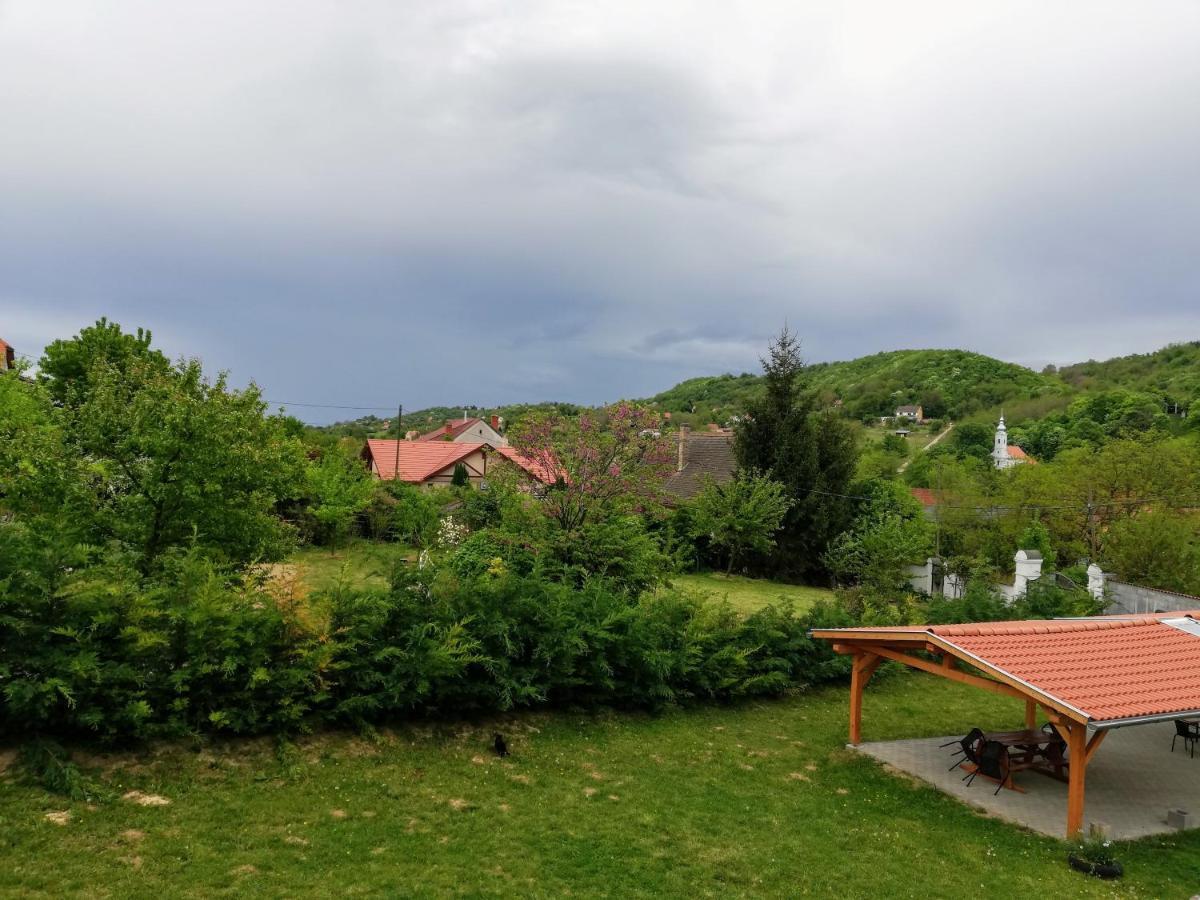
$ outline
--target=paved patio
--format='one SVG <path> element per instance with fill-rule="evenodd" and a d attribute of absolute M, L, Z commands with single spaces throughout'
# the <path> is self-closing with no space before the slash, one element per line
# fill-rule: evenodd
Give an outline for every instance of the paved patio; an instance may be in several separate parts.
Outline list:
<path fill-rule="evenodd" d="M 1183 808 L 1200 819 L 1200 753 L 1193 759 L 1183 752 L 1182 741 L 1178 742 L 1174 753 L 1169 752 L 1175 726 L 1169 722 L 1115 729 L 1104 741 L 1087 767 L 1084 825 L 1103 823 L 1113 838 L 1128 839 L 1169 832 L 1165 817 L 1169 808 Z M 952 737 L 863 743 L 857 749 L 989 813 L 1053 837 L 1063 838 L 1066 830 L 1067 785 L 1032 771 L 1017 774 L 1017 783 L 1026 793 L 1004 790 L 994 797 L 995 783 L 979 778 L 968 788 L 962 781 L 963 769 L 948 770 L 953 748 L 938 748 Z"/>

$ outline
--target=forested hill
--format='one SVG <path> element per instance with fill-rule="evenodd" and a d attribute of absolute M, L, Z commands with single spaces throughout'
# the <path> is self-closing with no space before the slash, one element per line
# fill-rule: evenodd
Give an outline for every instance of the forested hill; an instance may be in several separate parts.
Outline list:
<path fill-rule="evenodd" d="M 1175 404 L 1186 406 L 1200 398 L 1200 340 L 1186 343 L 1173 344 L 1151 353 L 1130 355 L 1099 362 L 1094 360 L 1065 367 L 1059 370 L 1058 375 L 1066 383 L 1080 390 L 1106 390 L 1122 388 L 1155 394 L 1168 406 Z"/>
<path fill-rule="evenodd" d="M 813 364 L 807 372 L 812 384 L 831 402 L 838 400 L 847 414 L 860 419 L 891 414 L 898 405 L 920 403 L 929 418 L 961 418 L 1005 404 L 1014 412 L 1025 408 L 1025 418 L 1038 418 L 1051 408 L 1061 409 L 1076 394 L 1121 389 L 1144 395 L 1144 401 L 1168 410 L 1173 403 L 1185 408 L 1200 400 L 1200 341 L 1172 345 L 1151 353 L 1126 356 L 1101 362 L 1092 361 L 1040 372 L 980 354 L 961 350 L 900 350 L 883 352 L 847 361 Z M 760 376 L 747 374 L 705 376 L 689 379 L 644 401 L 686 423 L 724 422 L 745 410 L 747 402 L 760 388 Z M 555 410 L 570 415 L 579 411 L 574 405 L 548 402 L 491 408 L 465 407 L 468 415 L 500 414 L 510 423 L 533 410 Z M 464 407 L 435 407 L 404 414 L 404 429 L 428 430 L 463 413 Z M 381 433 L 382 418 L 371 417 L 327 427 L 332 431 L 360 436 Z"/>
<path fill-rule="evenodd" d="M 854 418 L 892 414 L 898 404 L 922 403 L 927 417 L 957 417 L 1010 400 L 1022 400 L 1049 394 L 1065 394 L 1071 390 L 1060 378 L 975 353 L 957 350 L 900 350 L 879 353 L 849 361 L 815 364 L 808 369 L 812 385 L 841 401 L 846 412 Z M 720 421 L 742 410 L 747 399 L 758 389 L 759 376 L 746 374 L 691 378 L 649 399 L 652 404 L 676 414 L 704 416 Z"/>

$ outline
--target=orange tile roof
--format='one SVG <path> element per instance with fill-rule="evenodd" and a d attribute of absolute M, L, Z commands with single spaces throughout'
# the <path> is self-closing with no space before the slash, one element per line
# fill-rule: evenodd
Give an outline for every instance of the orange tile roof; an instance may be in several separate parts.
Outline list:
<path fill-rule="evenodd" d="M 482 445 L 469 443 L 400 441 L 394 440 L 368 439 L 366 451 L 375 462 L 380 479 L 391 480 L 398 477 L 402 481 L 420 483 L 468 456 Z"/>
<path fill-rule="evenodd" d="M 936 506 L 939 502 L 937 494 L 934 490 L 926 488 L 912 487 L 910 490 L 911 495 L 916 499 L 925 507 Z"/>
<path fill-rule="evenodd" d="M 1016 459 L 1029 459 L 1029 458 L 1023 449 L 1016 445 L 1008 445 L 1007 450 L 1010 457 Z"/>
<path fill-rule="evenodd" d="M 863 641 L 885 639 L 889 633 L 911 637 L 914 630 L 927 632 L 932 642 L 963 653 L 1001 674 L 1014 678 L 1098 723 L 1134 718 L 1200 712 L 1200 610 L 1140 616 L 1111 616 L 1076 619 L 998 622 L 920 627 L 833 629 L 840 634 L 858 633 Z M 1192 624 L 1189 631 L 1167 623 L 1175 618 Z"/>
<path fill-rule="evenodd" d="M 448 420 L 444 425 L 432 431 L 423 434 L 418 437 L 416 441 L 425 442 L 444 440 L 448 437 L 452 439 L 463 433 L 476 423 L 483 420 L 477 417 L 468 417 L 470 418 L 454 419 Z"/>
<path fill-rule="evenodd" d="M 424 441 L 403 441 L 379 439 L 368 439 L 364 453 L 375 461 L 379 477 L 384 480 L 392 480 L 397 477 L 403 481 L 420 484 L 482 448 L 492 450 L 518 465 L 535 477 L 547 483 L 552 483 L 554 479 L 545 477 L 538 466 L 509 447 L 494 448 L 489 444 L 472 442 Z"/>

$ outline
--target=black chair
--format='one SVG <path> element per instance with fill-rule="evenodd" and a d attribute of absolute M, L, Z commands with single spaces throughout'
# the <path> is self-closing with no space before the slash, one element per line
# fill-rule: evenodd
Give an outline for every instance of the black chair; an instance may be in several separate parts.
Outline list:
<path fill-rule="evenodd" d="M 948 742 L 939 747 L 943 748 L 958 745 L 959 749 L 952 754 L 955 758 L 960 756 L 963 758 L 956 759 L 948 771 L 952 771 L 965 761 L 978 764 L 979 749 L 985 734 L 978 728 L 973 728 L 967 735 L 960 739 Z"/>
<path fill-rule="evenodd" d="M 1175 744 L 1178 739 L 1183 738 L 1185 752 L 1189 752 L 1190 757 L 1194 758 L 1196 745 L 1200 740 L 1200 722 L 1192 722 L 1181 719 L 1174 720 L 1176 732 L 1172 740 L 1171 753 L 1175 748 Z"/>
<path fill-rule="evenodd" d="M 975 771 L 968 776 L 967 785 L 969 786 L 979 774 L 997 781 L 998 785 L 994 795 L 998 794 L 1009 780 L 1011 772 L 1008 748 L 999 742 L 993 741 L 985 741 L 980 749 Z"/>

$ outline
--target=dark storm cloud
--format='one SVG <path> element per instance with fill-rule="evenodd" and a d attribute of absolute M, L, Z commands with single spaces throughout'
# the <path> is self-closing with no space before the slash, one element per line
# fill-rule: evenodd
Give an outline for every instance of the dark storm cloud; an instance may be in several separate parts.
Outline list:
<path fill-rule="evenodd" d="M 756 368 L 766 338 L 786 320 L 804 336 L 806 356 L 819 361 L 908 346 L 962 346 L 1035 365 L 1128 352 L 1200 336 L 1200 118 L 1191 113 L 1200 72 L 1200 9 L 1191 3 L 943 4 L 619 4 L 381 3 L 42 4 L 19 0 L 0 6 L 0 334 L 28 352 L 101 316 L 151 327 L 164 348 L 259 382 L 273 399 L 412 406 L 558 398 L 590 402 L 652 393 L 685 376 Z"/>

